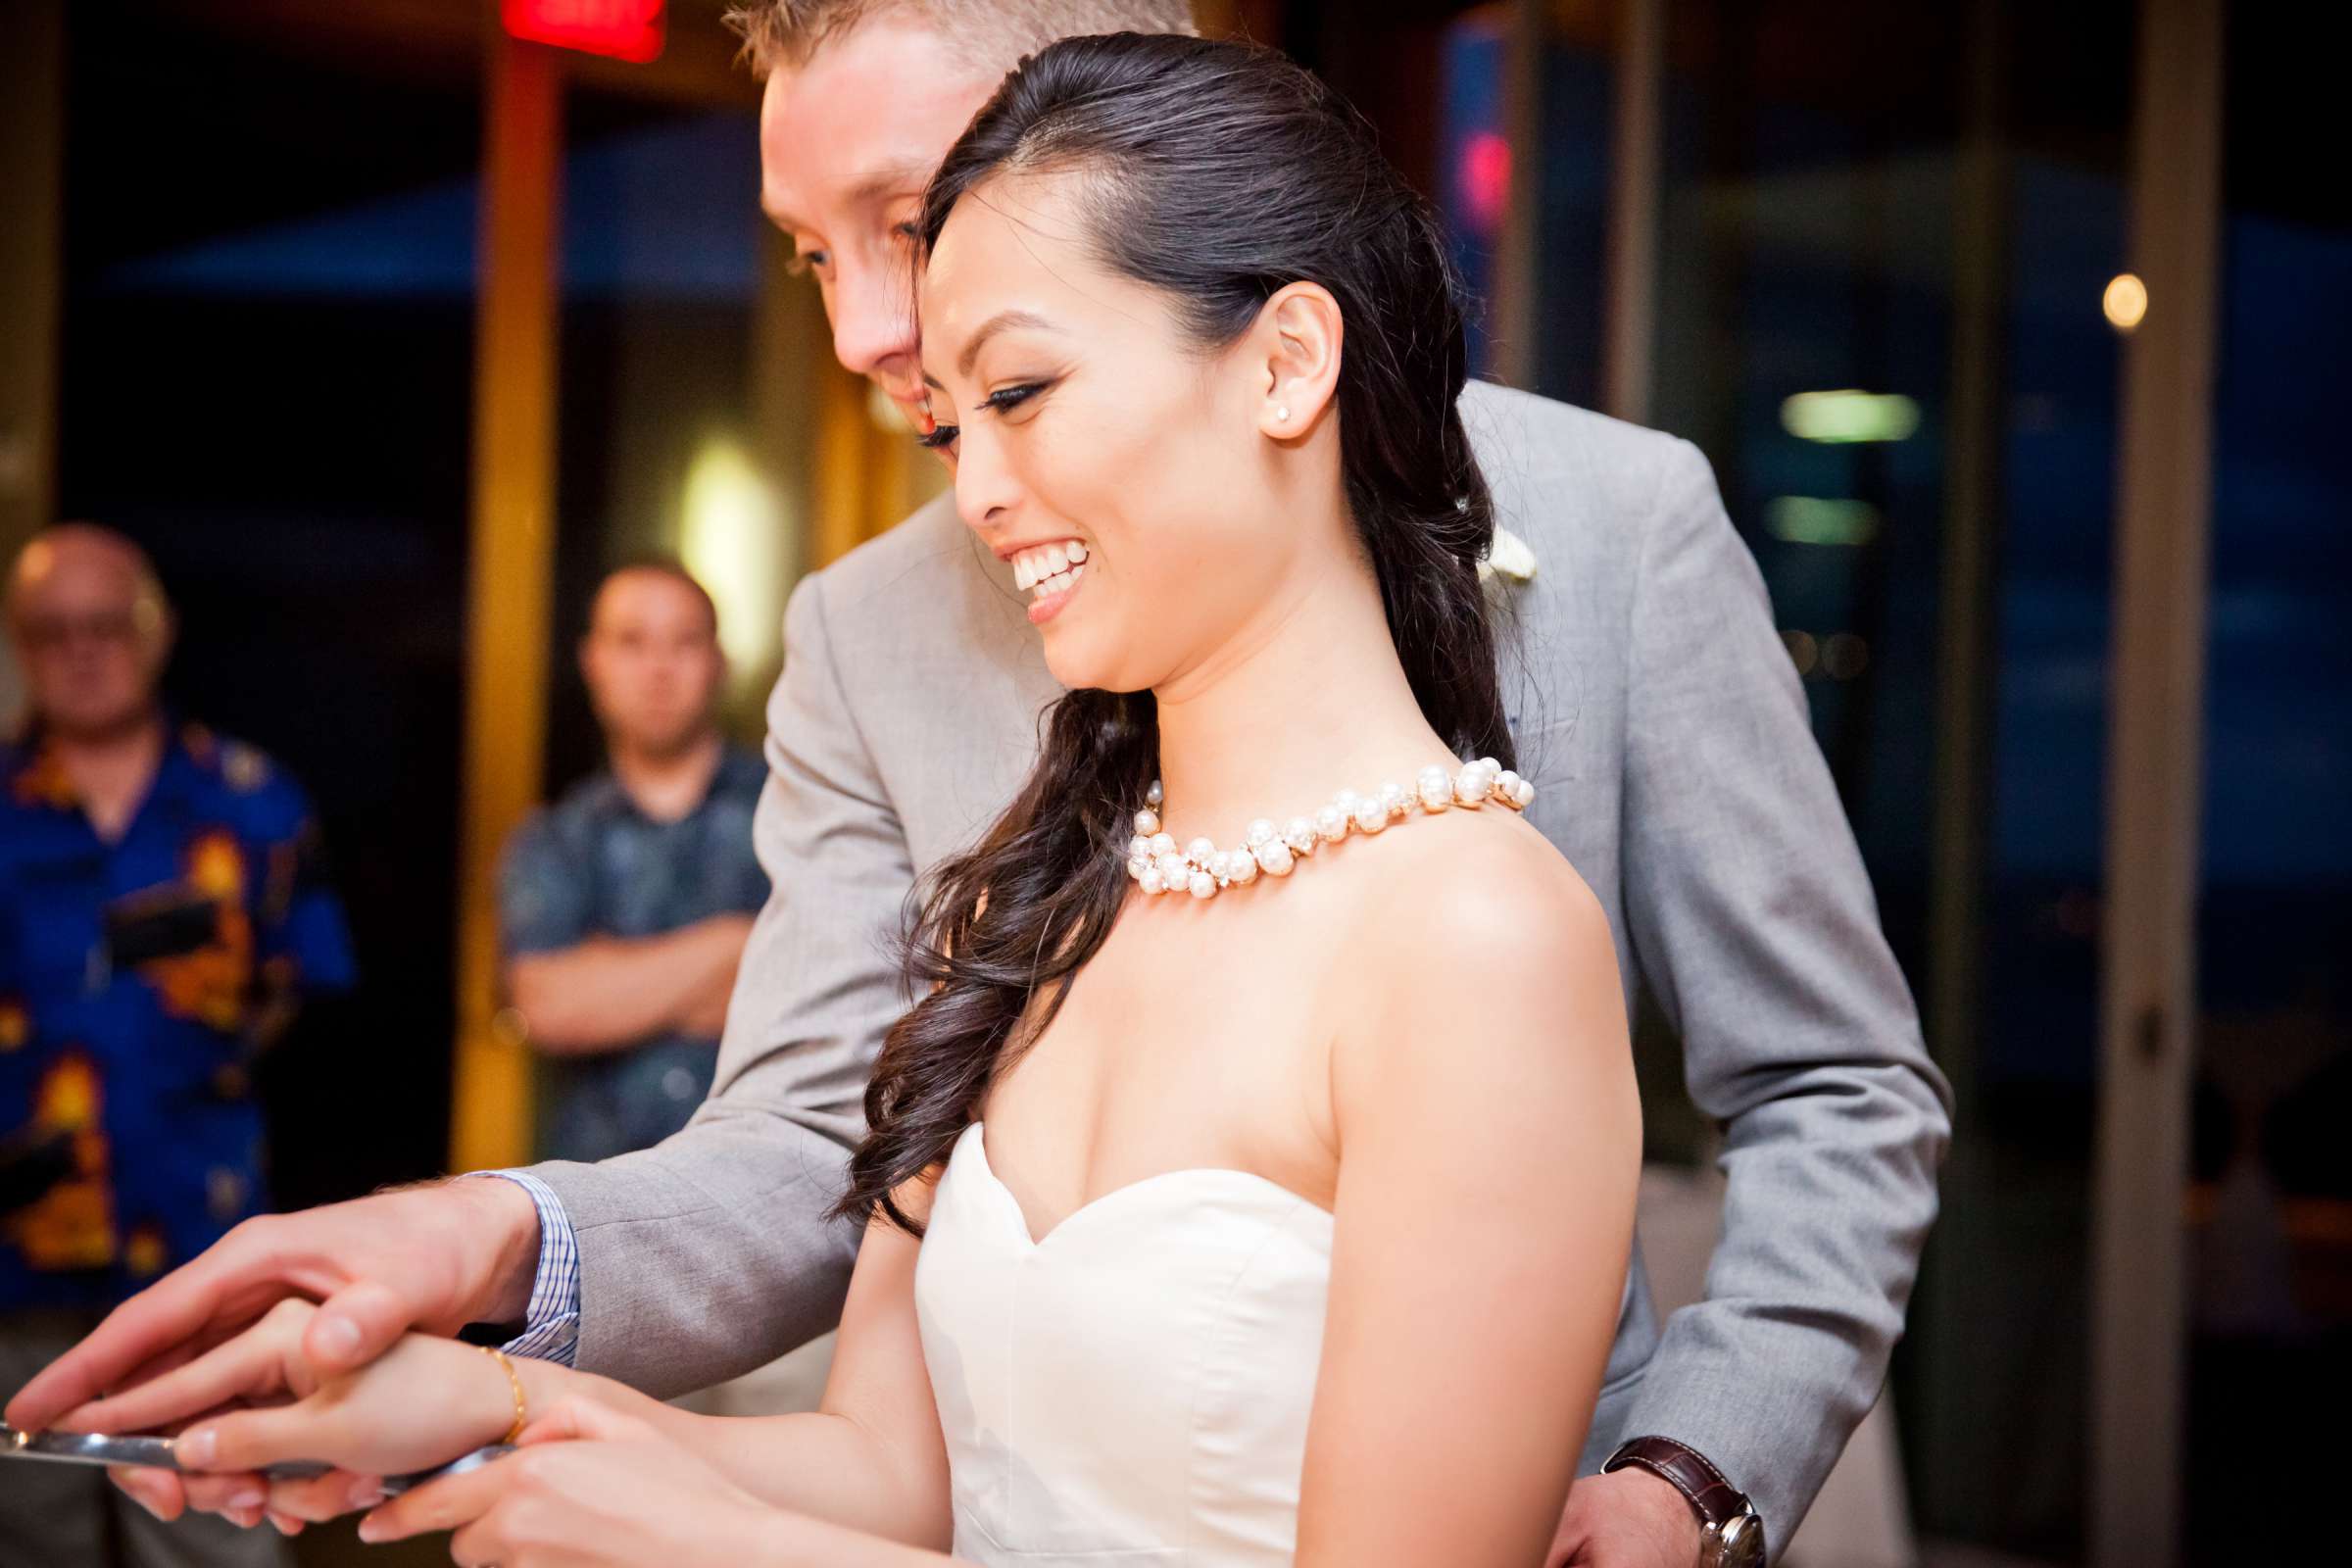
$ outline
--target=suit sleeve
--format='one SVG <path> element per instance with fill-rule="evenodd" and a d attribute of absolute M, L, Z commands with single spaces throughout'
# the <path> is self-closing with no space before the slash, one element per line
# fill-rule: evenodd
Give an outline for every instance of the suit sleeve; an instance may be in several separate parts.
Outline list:
<path fill-rule="evenodd" d="M 1643 539 L 1629 675 L 1624 846 L 1627 923 L 1641 970 L 1682 1039 L 1691 1100 L 1723 1128 L 1727 1204 L 1702 1299 L 1672 1316 L 1642 1385 L 1627 1433 L 1672 1437 L 1705 1455 L 1753 1497 L 1777 1555 L 1881 1388 L 1936 1202 L 1936 1174 L 1950 1134 L 1950 1089 L 1925 1052 L 1913 1000 L 1881 932 L 1875 900 L 1753 560 L 1729 521 L 1704 457 L 1678 442 Z"/>
<path fill-rule="evenodd" d="M 908 1002 L 891 944 L 914 878 L 903 831 L 844 697 L 827 633 L 822 575 L 804 580 L 786 610 L 786 665 L 769 703 L 768 775 L 755 818 L 754 841 L 772 889 L 749 938 L 732 1001 L 712 1094 L 686 1128 L 654 1148 L 591 1165 L 558 1162 L 532 1167 L 570 1219 L 577 1241 L 580 1289 L 576 1365 L 665 1396 L 740 1375 L 836 1325 L 859 1231 L 825 1217 L 843 1190 L 847 1154 L 862 1132 L 862 1092 L 881 1038 Z"/>

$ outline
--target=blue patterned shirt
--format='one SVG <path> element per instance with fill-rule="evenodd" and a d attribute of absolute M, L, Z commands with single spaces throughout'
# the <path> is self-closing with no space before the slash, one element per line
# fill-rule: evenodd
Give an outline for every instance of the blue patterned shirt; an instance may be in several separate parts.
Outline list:
<path fill-rule="evenodd" d="M 261 1113 L 251 1095 L 250 1064 L 302 997 L 348 990 L 356 972 L 341 907 L 319 872 L 317 832 L 304 792 L 257 750 L 191 724 L 173 726 L 149 791 L 118 841 L 101 839 L 56 756 L 34 736 L 0 750 L 0 1307 L 104 1307 L 198 1253 L 266 1203 Z"/>

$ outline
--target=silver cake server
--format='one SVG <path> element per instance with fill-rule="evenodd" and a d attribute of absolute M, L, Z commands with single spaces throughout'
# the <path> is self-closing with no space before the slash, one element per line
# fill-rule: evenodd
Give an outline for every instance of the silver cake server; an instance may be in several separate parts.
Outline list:
<path fill-rule="evenodd" d="M 0 1457 L 105 1466 L 137 1466 L 181 1471 L 172 1438 L 150 1436 L 113 1436 L 61 1432 L 26 1433 L 0 1422 Z M 515 1450 L 509 1445 L 494 1445 L 471 1451 L 447 1464 L 412 1474 L 381 1478 L 386 1496 L 396 1495 L 433 1480 L 473 1470 Z M 272 1480 L 310 1480 L 328 1473 L 334 1467 L 318 1462 L 288 1462 L 266 1467 L 261 1473 Z"/>

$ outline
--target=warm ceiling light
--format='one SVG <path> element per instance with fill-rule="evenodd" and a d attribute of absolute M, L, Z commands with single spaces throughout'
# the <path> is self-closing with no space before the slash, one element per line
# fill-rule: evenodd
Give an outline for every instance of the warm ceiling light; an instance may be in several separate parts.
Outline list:
<path fill-rule="evenodd" d="M 779 651 L 788 528 L 774 493 L 740 447 L 721 436 L 705 441 L 689 466 L 681 508 L 679 553 L 686 567 L 710 594 L 718 612 L 719 640 L 737 683 L 757 683 L 769 675 Z"/>

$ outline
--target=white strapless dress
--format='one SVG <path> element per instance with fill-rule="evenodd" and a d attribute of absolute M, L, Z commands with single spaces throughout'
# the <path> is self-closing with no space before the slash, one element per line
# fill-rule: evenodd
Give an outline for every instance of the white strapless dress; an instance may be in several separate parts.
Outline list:
<path fill-rule="evenodd" d="M 1152 1563 L 1251 1568 L 1292 1561 L 1307 1423 L 1323 1335 L 1334 1221 L 1327 1212 L 1261 1176 L 1214 1168 L 1169 1173 L 1107 1193 L 1034 1242 L 1017 1202 L 989 1167 L 980 1124 L 961 1134 L 936 1191 L 914 1284 L 923 1347 L 951 1459 L 956 1555 L 977 1564 L 1054 1568 L 1135 1568 Z"/>

